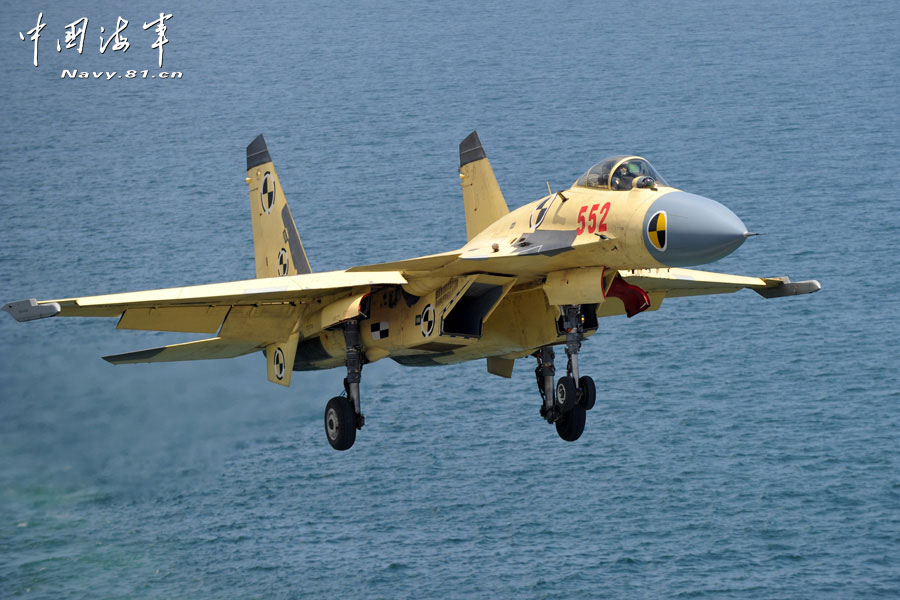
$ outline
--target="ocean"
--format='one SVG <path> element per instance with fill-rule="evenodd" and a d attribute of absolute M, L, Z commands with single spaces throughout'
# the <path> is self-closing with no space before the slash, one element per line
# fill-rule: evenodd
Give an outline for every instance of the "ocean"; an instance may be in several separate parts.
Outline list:
<path fill-rule="evenodd" d="M 898 217 L 900 10 L 895 2 L 566 3 L 279 3 L 265 0 L 247 5 L 72 2 L 59 6 L 5 3 L 0 48 L 0 303 L 29 298 L 58 298 L 252 278 L 254 266 L 245 172 L 245 146 L 264 132 L 313 269 L 323 271 L 453 250 L 466 241 L 458 172 L 458 143 L 476 128 L 511 208 L 567 187 L 592 164 L 611 154 L 646 156 L 671 185 L 723 202 L 759 235 L 707 270 L 820 281 L 824 289 L 813 295 L 765 301 L 753 293 L 666 300 L 658 312 L 604 319 L 581 353 L 581 369 L 597 381 L 598 397 L 581 440 L 565 444 L 540 417 L 531 359 L 518 360 L 511 380 L 488 375 L 483 361 L 438 368 L 405 368 L 386 359 L 364 367 L 361 390 L 367 423 L 350 452 L 333 452 L 322 430 L 324 403 L 342 390 L 342 370 L 295 373 L 291 388 L 270 385 L 259 354 L 229 360 L 113 367 L 99 357 L 201 337 L 168 333 L 116 331 L 113 319 L 54 319 L 22 324 L 0 314 L 0 597 L 42 598 L 900 598 L 900 361 Z M 67 47 L 66 25 L 87 18 L 83 52 Z M 125 53 L 108 41 L 120 16 L 128 21 Z M 161 64 L 155 20 L 168 13 Z M 31 32 L 43 20 L 36 67 Z"/>

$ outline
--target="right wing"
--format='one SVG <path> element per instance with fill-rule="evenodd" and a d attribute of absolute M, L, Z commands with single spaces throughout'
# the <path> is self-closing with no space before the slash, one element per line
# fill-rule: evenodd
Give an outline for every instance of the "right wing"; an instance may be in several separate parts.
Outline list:
<path fill-rule="evenodd" d="M 313 335 L 343 319 L 352 318 L 362 312 L 365 298 L 374 286 L 405 284 L 407 279 L 398 271 L 351 273 L 344 271 L 329 272 L 104 295 L 39 301 L 33 299 L 10 303 L 1 307 L 20 322 L 56 316 L 75 317 L 120 317 L 117 328 L 123 329 L 188 332 L 195 333 L 218 333 L 214 338 L 103 357 L 114 364 L 229 358 L 264 349 L 267 357 L 269 380 L 282 385 L 289 385 L 296 350 L 301 334 Z"/>
<path fill-rule="evenodd" d="M 19 321 L 25 321 L 55 316 L 72 317 L 122 317 L 128 322 L 153 322 L 160 327 L 120 327 L 132 329 L 149 329 L 161 331 L 208 332 L 217 331 L 230 308 L 240 306 L 253 307 L 291 303 L 309 303 L 321 297 L 350 291 L 354 288 L 390 284 L 404 284 L 408 282 L 399 271 L 351 273 L 344 271 L 333 271 L 294 276 L 257 279 L 183 287 L 41 301 L 31 299 L 5 305 L 1 308 Z"/>

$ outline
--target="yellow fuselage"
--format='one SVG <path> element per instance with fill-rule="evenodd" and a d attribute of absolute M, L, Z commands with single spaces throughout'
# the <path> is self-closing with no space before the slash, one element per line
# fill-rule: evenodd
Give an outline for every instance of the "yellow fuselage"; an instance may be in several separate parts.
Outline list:
<path fill-rule="evenodd" d="M 369 362 L 389 356 L 402 364 L 420 366 L 455 363 L 485 357 L 516 358 L 530 354 L 536 347 L 563 342 L 564 334 L 557 326 L 560 304 L 593 305 L 586 317 L 587 336 L 596 330 L 596 317 L 625 313 L 621 302 L 604 294 L 617 270 L 664 267 L 644 248 L 643 227 L 646 212 L 656 199 L 674 189 L 665 187 L 624 191 L 600 190 L 575 186 L 561 193 L 549 195 L 510 212 L 470 240 L 460 251 L 462 260 L 415 280 L 416 284 L 373 291 L 369 297 L 369 324 L 361 333 Z M 341 331 L 325 331 L 316 338 L 300 341 L 295 369 L 320 369 L 342 366 L 346 353 Z M 663 295 L 650 293 L 651 310 L 658 308 Z"/>

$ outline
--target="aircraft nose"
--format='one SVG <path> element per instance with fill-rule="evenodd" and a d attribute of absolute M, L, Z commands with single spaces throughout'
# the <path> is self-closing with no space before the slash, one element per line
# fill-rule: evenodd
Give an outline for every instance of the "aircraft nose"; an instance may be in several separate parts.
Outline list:
<path fill-rule="evenodd" d="M 733 212 L 719 202 L 700 196 L 676 190 L 666 194 L 657 199 L 646 212 L 643 224 L 643 235 L 645 246 L 652 256 L 664 265 L 675 267 L 684 267 L 706 264 L 723 258 L 739 247 L 749 235 L 746 226 Z"/>

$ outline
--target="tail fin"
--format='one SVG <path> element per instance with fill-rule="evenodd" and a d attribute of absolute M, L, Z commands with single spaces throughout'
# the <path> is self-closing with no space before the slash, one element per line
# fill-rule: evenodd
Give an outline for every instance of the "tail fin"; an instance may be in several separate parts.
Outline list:
<path fill-rule="evenodd" d="M 249 190 L 255 253 L 256 277 L 261 278 L 311 273 L 311 268 L 278 178 L 263 135 L 259 134 L 247 147 L 247 180 Z"/>
<path fill-rule="evenodd" d="M 466 219 L 467 239 L 470 240 L 501 217 L 505 216 L 509 211 L 499 186 L 476 131 L 474 131 L 460 143 L 460 173 Z"/>

